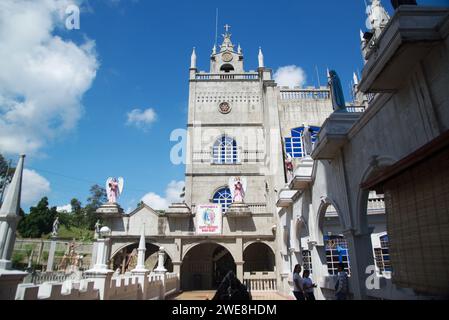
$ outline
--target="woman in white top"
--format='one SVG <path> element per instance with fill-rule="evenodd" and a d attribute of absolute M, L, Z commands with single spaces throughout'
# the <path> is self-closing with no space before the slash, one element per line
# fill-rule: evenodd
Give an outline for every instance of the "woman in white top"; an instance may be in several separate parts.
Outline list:
<path fill-rule="evenodd" d="M 310 277 L 310 271 L 308 270 L 304 270 L 303 275 L 303 287 L 306 300 L 316 301 L 314 294 L 314 288 L 317 286 L 315 285 Z"/>
<path fill-rule="evenodd" d="M 294 269 L 293 276 L 294 289 L 293 291 L 294 295 L 298 301 L 299 300 L 304 301 L 305 299 L 304 293 L 303 290 L 303 279 L 300 274 L 301 270 L 301 266 L 299 264 L 297 265 L 296 265 Z"/>

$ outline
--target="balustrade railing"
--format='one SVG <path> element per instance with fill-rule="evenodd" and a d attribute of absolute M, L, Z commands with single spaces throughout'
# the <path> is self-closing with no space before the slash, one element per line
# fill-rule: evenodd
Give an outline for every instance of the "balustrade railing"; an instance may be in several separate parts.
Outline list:
<path fill-rule="evenodd" d="M 277 282 L 276 278 L 250 278 L 248 279 L 244 279 L 244 283 L 247 288 L 250 292 L 261 291 L 277 291 Z"/>
<path fill-rule="evenodd" d="M 281 90 L 280 95 L 281 93 L 281 99 L 284 100 L 303 100 L 307 99 L 312 100 L 326 100 L 330 99 L 330 91 L 328 90 L 321 90 L 317 89 L 313 90 L 307 89 L 297 89 L 295 90 Z"/>
<path fill-rule="evenodd" d="M 260 78 L 259 77 L 258 73 L 251 73 L 237 74 L 229 73 L 223 74 L 199 73 L 200 74 L 196 74 L 195 79 L 198 80 L 257 80 Z"/>

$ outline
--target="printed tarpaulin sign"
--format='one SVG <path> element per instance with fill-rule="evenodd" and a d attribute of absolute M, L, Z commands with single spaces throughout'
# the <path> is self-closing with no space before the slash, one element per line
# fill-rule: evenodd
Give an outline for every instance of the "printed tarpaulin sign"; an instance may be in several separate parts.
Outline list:
<path fill-rule="evenodd" d="M 214 235 L 222 233 L 222 209 L 220 204 L 210 204 L 206 205 L 200 205 L 197 207 L 197 211 L 196 215 L 197 219 L 197 234 L 204 235 Z"/>

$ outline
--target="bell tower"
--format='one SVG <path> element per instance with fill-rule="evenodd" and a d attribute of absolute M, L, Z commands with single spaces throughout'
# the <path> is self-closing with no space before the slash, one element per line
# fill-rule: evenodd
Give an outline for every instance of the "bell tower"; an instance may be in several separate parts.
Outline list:
<path fill-rule="evenodd" d="M 235 52 L 233 42 L 232 44 L 231 38 L 232 34 L 228 32 L 231 27 L 227 24 L 225 26 L 225 33 L 221 36 L 223 36 L 223 42 L 219 48 L 220 49 L 218 53 L 217 52 L 215 45 L 214 45 L 211 57 L 210 73 L 244 73 L 243 64 L 243 56 L 242 51 L 240 45 L 238 47 L 237 52 Z"/>

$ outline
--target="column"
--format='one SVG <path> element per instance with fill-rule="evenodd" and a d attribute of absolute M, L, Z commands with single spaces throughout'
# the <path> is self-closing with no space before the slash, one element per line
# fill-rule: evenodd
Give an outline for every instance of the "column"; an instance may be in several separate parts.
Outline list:
<path fill-rule="evenodd" d="M 311 252 L 312 270 L 312 277 L 313 281 L 317 284 L 317 288 L 315 290 L 315 295 L 317 300 L 327 300 L 322 291 L 322 288 L 325 283 L 326 277 L 329 276 L 326 258 L 325 246 L 323 244 L 319 244 L 309 243 L 309 247 Z"/>
<path fill-rule="evenodd" d="M 54 259 L 55 255 L 56 248 L 57 242 L 57 238 L 53 237 L 52 236 L 51 241 L 49 252 L 47 263 L 47 267 L 46 272 L 53 272 Z"/>
<path fill-rule="evenodd" d="M 94 280 L 94 287 L 99 290 L 101 300 L 109 300 L 109 290 L 113 273 L 113 271 L 108 269 L 107 263 L 108 259 L 108 253 L 109 239 L 97 239 L 97 246 L 96 259 L 94 267 L 86 272 L 87 277 Z"/>
<path fill-rule="evenodd" d="M 349 254 L 351 273 L 350 281 L 351 285 L 351 290 L 356 300 L 366 299 L 366 280 L 368 276 L 366 272 L 368 266 L 374 265 L 373 249 L 372 248 L 371 237 L 372 227 L 368 232 L 363 234 L 356 234 L 354 230 L 345 230 L 343 233 L 348 243 Z"/>

